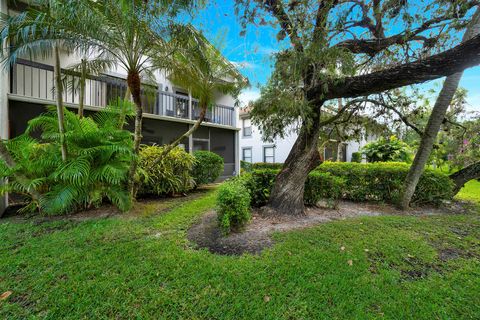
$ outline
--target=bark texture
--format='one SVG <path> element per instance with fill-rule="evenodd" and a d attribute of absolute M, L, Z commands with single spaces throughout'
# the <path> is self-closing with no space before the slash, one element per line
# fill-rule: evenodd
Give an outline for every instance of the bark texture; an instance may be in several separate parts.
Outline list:
<path fill-rule="evenodd" d="M 303 200 L 304 190 L 304 185 L 309 173 L 321 163 L 321 159 L 318 149 L 318 138 L 322 127 L 320 124 L 320 114 L 318 113 L 315 117 L 313 126 L 308 130 L 304 125 L 284 164 L 283 168 L 276 178 L 266 210 L 275 214 L 292 215 L 304 215 L 304 204 Z"/>
<path fill-rule="evenodd" d="M 464 72 L 458 72 L 446 78 L 441 91 L 436 101 L 423 134 L 420 145 L 403 186 L 402 196 L 399 204 L 400 208 L 404 209 L 408 208 L 419 180 L 423 172 L 436 140 L 438 132 L 445 117 L 447 110 L 450 105 L 459 83 Z M 464 36 L 463 41 L 467 41 L 475 35 L 479 33 L 480 29 L 480 9 L 477 9 Z"/>
<path fill-rule="evenodd" d="M 131 93 L 133 101 L 136 107 L 135 119 L 134 140 L 134 154 L 137 156 L 139 153 L 140 145 L 142 138 L 142 124 L 143 112 L 141 98 L 141 85 L 140 74 L 136 71 L 128 71 L 127 81 L 128 87 Z M 133 199 L 135 195 L 135 176 L 137 168 L 138 163 L 138 159 L 135 157 L 132 161 L 130 168 L 129 175 L 128 183 L 129 191 Z"/>
<path fill-rule="evenodd" d="M 61 70 L 60 57 L 58 45 L 55 45 L 55 65 L 54 67 L 56 102 L 57 113 L 60 138 L 60 142 L 62 158 L 63 162 L 67 160 L 67 147 L 65 137 L 65 128 L 63 102 L 63 86 L 61 76 Z"/>
<path fill-rule="evenodd" d="M 455 184 L 454 193 L 457 194 L 463 187 L 468 181 L 475 179 L 480 179 L 480 161 L 479 161 L 468 166 L 454 173 L 449 176 L 453 181 Z"/>

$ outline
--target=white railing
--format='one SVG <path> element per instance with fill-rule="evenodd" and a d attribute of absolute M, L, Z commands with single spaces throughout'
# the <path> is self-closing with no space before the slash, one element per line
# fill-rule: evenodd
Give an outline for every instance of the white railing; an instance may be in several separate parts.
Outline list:
<path fill-rule="evenodd" d="M 18 59 L 11 69 L 11 81 L 10 86 L 12 94 L 54 102 L 55 98 L 54 70 L 52 66 L 27 60 Z M 145 113 L 169 117 L 193 120 L 197 120 L 200 113 L 197 100 L 185 95 L 181 95 L 158 90 L 156 86 L 148 85 L 143 85 L 142 92 L 142 102 Z M 124 79 L 107 76 L 89 76 L 86 81 L 84 104 L 93 107 L 103 107 L 116 98 L 125 96 L 127 87 Z M 229 126 L 235 126 L 235 113 L 233 107 L 218 105 L 209 106 L 204 122 Z M 64 81 L 67 85 L 64 86 L 64 102 L 68 104 L 78 104 L 80 99 L 79 94 L 79 74 L 68 70 L 62 70 Z"/>

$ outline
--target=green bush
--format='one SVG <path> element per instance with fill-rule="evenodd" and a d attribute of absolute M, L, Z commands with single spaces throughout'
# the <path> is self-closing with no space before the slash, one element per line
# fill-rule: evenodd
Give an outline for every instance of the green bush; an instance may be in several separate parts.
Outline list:
<path fill-rule="evenodd" d="M 244 185 L 242 179 L 232 179 L 222 184 L 218 189 L 217 202 L 217 209 L 219 225 L 225 234 L 229 233 L 233 230 L 237 230 L 244 226 L 251 218 L 250 207 L 250 195 L 248 190 Z"/>
<path fill-rule="evenodd" d="M 343 163 L 325 162 L 316 169 L 316 171 L 323 172 L 327 172 L 335 176 L 345 178 L 345 185 L 343 191 L 343 198 L 354 201 L 378 201 L 390 203 L 396 203 L 399 198 L 401 189 L 409 170 L 409 165 L 404 163 L 387 162 L 383 163 L 380 162 L 363 164 L 355 163 Z M 443 200 L 453 198 L 453 184 L 450 178 L 442 172 L 433 170 L 427 169 L 421 177 L 412 201 L 413 204 L 438 204 Z"/>
<path fill-rule="evenodd" d="M 411 163 L 411 151 L 408 145 L 394 136 L 389 137 L 391 138 L 386 139 L 382 137 L 376 141 L 369 143 L 362 148 L 362 153 L 365 154 L 368 162 L 404 162 Z"/>
<path fill-rule="evenodd" d="M 277 170 L 282 169 L 283 165 L 283 163 L 268 163 L 260 162 L 258 163 L 254 163 L 252 164 L 252 168 L 253 170 L 272 169 Z"/>
<path fill-rule="evenodd" d="M 361 163 L 362 159 L 362 154 L 359 152 L 354 152 L 352 153 L 351 162 L 360 163 Z"/>
<path fill-rule="evenodd" d="M 212 183 L 218 179 L 222 173 L 224 169 L 224 162 L 223 158 L 216 154 L 212 152 L 206 151 L 197 151 L 193 153 L 195 158 L 195 163 L 193 167 L 192 174 L 194 181 L 197 186 L 205 184 Z"/>
<path fill-rule="evenodd" d="M 249 162 L 241 160 L 240 163 L 241 171 L 242 175 L 244 173 L 251 172 L 253 168 L 253 164 Z"/>
<path fill-rule="evenodd" d="M 325 199 L 332 203 L 341 198 L 341 193 L 344 183 L 344 179 L 326 173 L 316 172 L 311 172 L 308 177 L 305 186 L 304 203 L 307 205 L 316 205 L 320 199 Z M 251 194 L 251 207 L 261 207 L 267 203 L 277 175 L 280 170 L 266 169 L 254 170 L 250 173 L 242 176 L 245 185 Z"/>
<path fill-rule="evenodd" d="M 270 196 L 270 193 L 279 170 L 269 169 L 260 169 L 258 170 L 254 170 L 250 173 L 244 176 L 244 184 L 250 193 L 251 199 L 251 206 L 256 207 L 260 207 L 266 204 Z"/>
<path fill-rule="evenodd" d="M 122 129 L 126 118 L 132 115 L 133 107 L 131 103 L 119 100 L 115 105 L 106 108 L 90 117 L 79 118 L 76 114 L 66 109 L 64 110 L 66 135 L 65 140 L 67 147 L 67 159 L 63 162 L 60 150 L 60 135 L 58 129 L 58 118 L 55 106 L 48 107 L 48 112 L 29 121 L 25 134 L 5 142 L 5 146 L 15 163 L 14 167 L 0 159 L 0 179 L 8 178 L 8 183 L 0 186 L 0 194 L 7 192 L 19 194 L 27 201 L 22 212 L 33 212 L 38 210 L 41 214 L 50 215 L 67 214 L 101 205 L 106 199 L 124 212 L 131 207 L 131 199 L 126 186 L 130 164 L 133 159 L 133 144 L 131 132 Z M 40 139 L 34 139 L 29 135 L 33 133 L 40 134 Z"/>
<path fill-rule="evenodd" d="M 164 147 L 156 146 L 142 146 L 140 151 L 139 160 L 139 170 L 140 182 L 139 193 L 143 195 L 151 194 L 156 195 L 170 195 L 178 193 L 184 193 L 192 189 L 194 185 L 193 179 L 190 173 L 195 162 L 195 158 L 183 149 L 181 147 L 177 147 L 172 150 L 158 163 L 154 165 L 153 164 L 163 152 Z"/>
<path fill-rule="evenodd" d="M 341 177 L 334 176 L 327 172 L 322 172 L 314 171 L 309 174 L 305 184 L 304 197 L 304 203 L 307 205 L 316 205 L 320 200 L 325 199 L 329 205 L 329 206 L 336 207 L 338 201 L 342 196 L 342 192 L 345 187 L 345 179 Z"/>

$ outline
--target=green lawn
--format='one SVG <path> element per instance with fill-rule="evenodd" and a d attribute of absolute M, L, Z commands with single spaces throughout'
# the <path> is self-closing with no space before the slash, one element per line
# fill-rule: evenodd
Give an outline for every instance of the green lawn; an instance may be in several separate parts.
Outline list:
<path fill-rule="evenodd" d="M 480 182 L 476 180 L 470 180 L 458 194 L 457 196 L 459 199 L 472 201 L 478 203 L 476 204 L 480 204 Z"/>
<path fill-rule="evenodd" d="M 146 206 L 142 215 L 75 222 L 62 221 L 43 223 L 0 222 L 0 294 L 8 290 L 13 291 L 12 295 L 0 303 L 0 319 L 108 319 L 373 319 L 480 319 L 480 214 L 419 217 L 375 217 L 347 220 L 320 225 L 314 228 L 275 235 L 277 244 L 259 256 L 246 255 L 238 257 L 217 256 L 205 251 L 194 251 L 186 239 L 186 230 L 195 219 L 214 206 L 214 190 L 194 200 L 182 203 L 179 199 L 170 202 L 171 210 L 156 214 L 156 206 Z"/>

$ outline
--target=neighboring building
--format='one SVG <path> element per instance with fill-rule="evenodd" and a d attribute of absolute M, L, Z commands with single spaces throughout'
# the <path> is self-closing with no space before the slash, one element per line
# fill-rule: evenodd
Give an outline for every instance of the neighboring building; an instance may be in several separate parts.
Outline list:
<path fill-rule="evenodd" d="M 297 133 L 292 129 L 283 139 L 277 138 L 272 142 L 264 141 L 259 128 L 253 125 L 250 118 L 249 109 L 246 108 L 239 111 L 240 141 L 240 160 L 252 163 L 260 162 L 279 163 L 284 163 L 291 149 L 297 138 Z M 352 158 L 352 154 L 359 151 L 368 141 L 363 139 L 360 141 L 349 141 L 342 144 L 341 161 L 350 162 Z M 338 145 L 335 143 L 329 143 L 323 153 L 323 160 L 337 161 Z"/>
<path fill-rule="evenodd" d="M 10 69 L 0 71 L 0 139 L 7 139 L 15 137 L 23 133 L 29 120 L 46 111 L 45 106 L 55 104 L 53 57 L 47 59 L 39 60 L 18 59 Z M 171 84 L 164 72 L 155 72 L 156 85 L 149 85 L 149 91 L 144 93 L 143 144 L 166 144 L 187 131 L 195 122 L 199 115 L 198 102 L 186 91 Z M 231 96 L 218 93 L 216 97 L 216 105 L 209 111 L 202 126 L 189 138 L 182 142 L 183 147 L 191 152 L 198 150 L 208 150 L 218 154 L 224 159 L 224 177 L 232 176 L 239 172 L 238 137 L 239 130 L 236 123 L 237 111 L 234 107 L 235 99 Z M 127 87 L 125 70 L 120 69 L 107 71 L 100 75 L 90 75 L 86 81 L 85 106 L 86 112 L 96 112 L 117 97 L 124 98 Z M 77 108 L 79 100 L 79 90 L 64 90 L 64 105 L 73 109 Z M 63 51 L 61 55 L 62 69 L 80 62 L 81 57 Z M 1 13 L 12 15 L 17 13 L 14 2 L 0 0 Z M 69 74 L 69 81 L 79 77 Z M 2 205 L 0 200 L 0 212 L 3 212 Z M 133 131 L 133 123 L 128 127 Z M 10 8 L 7 4 L 13 4 Z"/>

